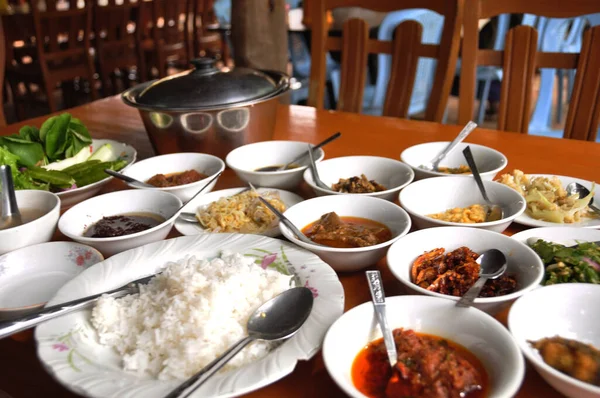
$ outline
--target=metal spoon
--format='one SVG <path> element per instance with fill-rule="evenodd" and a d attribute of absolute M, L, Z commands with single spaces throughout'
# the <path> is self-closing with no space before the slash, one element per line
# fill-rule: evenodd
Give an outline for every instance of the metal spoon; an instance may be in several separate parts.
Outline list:
<path fill-rule="evenodd" d="M 294 335 L 304 323 L 311 313 L 313 302 L 313 295 L 309 288 L 297 287 L 289 289 L 261 305 L 250 317 L 247 324 L 248 336 L 239 341 L 217 358 L 166 396 L 165 398 L 186 397 L 198 388 L 228 362 L 249 343 L 255 340 L 265 340 L 272 341 L 286 339 Z"/>
<path fill-rule="evenodd" d="M 383 288 L 383 285 L 379 271 L 366 271 L 365 273 L 368 281 L 375 313 L 377 317 L 378 323 L 382 333 L 389 361 L 392 368 L 397 364 L 397 351 L 392 332 L 387 322 L 386 313 L 385 296 Z"/>
<path fill-rule="evenodd" d="M 283 224 L 295 234 L 297 238 L 305 243 L 322 246 L 307 237 L 285 216 L 281 213 L 265 199 L 263 198 L 253 185 L 254 184 L 248 183 L 252 190 L 258 194 L 258 199 L 272 212 L 276 215 Z"/>
<path fill-rule="evenodd" d="M 282 166 L 269 166 L 261 168 L 255 171 L 266 172 L 270 172 L 281 171 L 285 170 L 293 164 L 297 162 L 308 154 L 312 154 L 312 152 L 318 149 L 335 140 L 341 136 L 341 132 L 337 132 L 323 141 L 316 145 L 311 147 L 308 151 L 303 153 L 299 155 L 291 161 L 286 164 Z"/>
<path fill-rule="evenodd" d="M 174 214 L 180 217 L 183 209 L 186 205 L 194 199 L 201 193 L 214 181 L 222 174 L 222 171 L 213 176 L 203 187 L 190 198 L 188 202 L 184 203 Z"/>
<path fill-rule="evenodd" d="M 0 165 L 0 177 L 2 192 L 1 191 L 2 199 L 2 208 L 0 225 L 0 229 L 5 229 L 15 227 L 22 224 L 22 218 L 18 208 L 15 193 L 11 169 L 11 167 L 7 165 Z"/>
<path fill-rule="evenodd" d="M 311 151 L 309 150 L 310 166 L 311 171 L 313 178 L 314 181 L 317 186 L 324 189 L 332 191 L 332 189 L 324 183 L 322 181 L 319 176 L 315 161 Z M 309 149 L 310 149 L 310 145 L 309 144 Z"/>
<path fill-rule="evenodd" d="M 151 185 L 128 176 L 113 170 L 109 169 L 104 169 L 105 173 L 129 183 L 136 185 L 143 188 L 156 188 L 155 186 Z"/>
<path fill-rule="evenodd" d="M 477 126 L 477 124 L 471 121 L 461 130 L 461 131 L 454 140 L 429 162 L 419 166 L 420 168 L 431 171 L 437 171 L 440 163 L 447 155 L 473 131 Z"/>
<path fill-rule="evenodd" d="M 484 252 L 478 257 L 476 261 L 480 266 L 479 278 L 471 288 L 460 298 L 456 304 L 457 307 L 470 307 L 479 294 L 488 279 L 496 279 L 506 272 L 507 266 L 507 259 L 502 251 L 495 249 L 491 249 Z"/>
<path fill-rule="evenodd" d="M 189 212 L 181 212 L 178 217 L 184 221 L 194 223 L 199 223 L 195 213 Z M 239 195 L 251 189 L 251 188 L 247 187 L 242 190 L 234 195 Z M 186 202 L 186 205 L 190 203 L 191 199 L 190 200 Z"/>
<path fill-rule="evenodd" d="M 574 182 L 566 186 L 566 190 L 569 195 L 573 195 L 577 194 L 580 199 L 584 198 L 590 194 L 589 189 L 582 185 Z M 593 196 L 587 206 L 593 211 L 598 214 L 600 214 L 600 208 L 599 208 L 593 204 Z"/>
<path fill-rule="evenodd" d="M 489 200 L 484 184 L 479 173 L 471 151 L 469 145 L 462 151 L 470 168 L 473 176 L 482 195 L 487 205 L 485 221 L 486 222 L 501 220 L 503 218 L 504 214 L 502 207 L 494 204 Z"/>

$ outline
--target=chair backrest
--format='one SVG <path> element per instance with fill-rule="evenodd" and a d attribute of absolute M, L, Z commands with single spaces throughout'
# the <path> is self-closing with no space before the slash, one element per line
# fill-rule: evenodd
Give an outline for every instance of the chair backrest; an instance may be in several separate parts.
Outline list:
<path fill-rule="evenodd" d="M 583 46 L 581 54 L 538 51 L 538 33 L 533 27 L 521 26 L 512 29 L 507 36 L 506 44 L 504 52 L 491 50 L 478 49 L 478 20 L 506 13 L 528 13 L 550 18 L 572 18 L 600 12 L 600 2 L 593 0 L 570 0 L 568 8 L 555 0 L 465 0 L 464 35 L 463 41 L 459 107 L 459 123 L 467 123 L 473 116 L 476 68 L 480 65 L 503 66 L 504 74 L 501 89 L 501 99 L 498 120 L 498 129 L 526 133 L 528 129 L 532 95 L 533 76 L 537 68 L 577 69 L 578 72 L 564 133 L 564 138 L 595 139 L 600 111 L 595 108 L 600 92 L 600 85 L 593 80 L 584 85 L 586 80 L 598 76 L 600 64 L 596 60 L 594 45 L 600 47 L 597 40 L 600 30 L 592 29 L 586 33 L 585 41 L 588 47 Z"/>
<path fill-rule="evenodd" d="M 135 43 L 139 13 L 139 1 L 129 0 L 124 0 L 118 5 L 115 0 L 108 0 L 106 5 L 96 5 L 93 11 L 96 42 L 97 48 L 101 57 L 116 59 L 130 59 L 136 55 L 131 51 L 132 47 Z"/>
<path fill-rule="evenodd" d="M 368 53 L 379 53 L 392 54 L 392 66 L 384 108 L 384 115 L 406 117 L 408 113 L 419 57 L 433 58 L 437 60 L 437 66 L 430 97 L 425 116 L 427 120 L 442 121 L 452 83 L 457 59 L 464 0 L 378 0 L 312 0 L 311 15 L 312 38 L 311 43 L 311 53 L 312 61 L 308 105 L 322 108 L 324 99 L 326 64 L 326 55 L 328 51 L 342 51 L 341 77 L 338 110 L 360 112 L 366 76 L 367 58 Z M 380 12 L 390 12 L 402 9 L 422 8 L 436 12 L 444 17 L 444 23 L 440 45 L 421 43 L 423 26 L 415 21 L 405 21 L 396 28 L 393 42 L 369 39 L 367 23 L 358 19 L 347 20 L 344 26 L 342 38 L 328 37 L 327 11 L 348 6 L 359 7 Z"/>
<path fill-rule="evenodd" d="M 151 32 L 151 36 L 157 44 L 160 43 L 167 45 L 185 43 L 187 49 L 190 37 L 189 24 L 189 15 L 193 6 L 192 4 L 194 0 L 152 0 L 151 5 L 152 9 L 151 14 Z"/>
<path fill-rule="evenodd" d="M 3 28 L 2 19 L 0 19 L 0 81 L 4 85 L 5 70 L 6 64 L 6 51 L 4 30 Z M 5 127 L 6 125 L 6 120 L 4 112 L 4 101 L 3 97 L 4 91 L 3 87 L 0 91 L 0 128 Z"/>

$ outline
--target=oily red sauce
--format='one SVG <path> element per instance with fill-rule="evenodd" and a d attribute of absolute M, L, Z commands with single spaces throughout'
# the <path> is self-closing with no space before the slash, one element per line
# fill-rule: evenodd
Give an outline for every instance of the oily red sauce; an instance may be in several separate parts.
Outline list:
<path fill-rule="evenodd" d="M 325 214 L 318 220 L 304 227 L 302 231 L 307 237 L 316 243 L 331 247 L 342 248 L 348 248 L 363 247 L 375 245 L 388 241 L 392 238 L 392 234 L 389 228 L 383 224 L 373 220 L 357 217 L 340 217 L 334 212 Z"/>
<path fill-rule="evenodd" d="M 489 386 L 488 375 L 478 358 L 464 347 L 451 341 L 432 335 L 397 328 L 393 333 L 398 353 L 398 362 L 394 370 L 390 367 L 384 342 L 382 338 L 370 343 L 356 356 L 351 369 L 352 382 L 359 391 L 371 398 L 486 398 Z"/>
<path fill-rule="evenodd" d="M 178 186 L 196 182 L 208 177 L 206 174 L 200 173 L 195 170 L 187 170 L 187 171 L 175 173 L 165 174 L 156 174 L 145 182 L 159 188 Z"/>

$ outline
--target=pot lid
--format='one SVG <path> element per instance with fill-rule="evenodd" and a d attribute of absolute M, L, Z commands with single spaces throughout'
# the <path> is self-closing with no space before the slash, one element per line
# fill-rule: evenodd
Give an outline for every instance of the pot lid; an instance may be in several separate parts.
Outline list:
<path fill-rule="evenodd" d="M 231 106 L 240 103 L 263 99 L 277 93 L 279 83 L 266 73 L 250 68 L 238 67 L 225 73 L 215 67 L 215 60 L 208 58 L 200 58 L 190 61 L 194 65 L 193 69 L 155 81 L 149 85 L 135 97 L 136 104 L 166 109 L 191 108 L 217 108 Z"/>

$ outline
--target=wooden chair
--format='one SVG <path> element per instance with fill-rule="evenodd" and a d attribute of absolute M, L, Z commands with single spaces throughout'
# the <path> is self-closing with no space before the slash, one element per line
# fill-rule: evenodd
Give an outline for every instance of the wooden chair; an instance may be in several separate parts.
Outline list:
<path fill-rule="evenodd" d="M 367 54 L 372 53 L 381 53 L 392 54 L 392 71 L 389 82 L 383 112 L 383 116 L 407 117 L 419 57 L 424 57 L 437 59 L 437 66 L 433 84 L 425 115 L 426 120 L 441 122 L 443 118 L 454 75 L 458 52 L 464 0 L 311 0 L 310 24 L 312 28 L 311 51 L 312 61 L 308 105 L 323 108 L 325 87 L 326 55 L 328 51 L 342 51 L 340 92 L 337 110 L 360 113 L 367 69 Z M 437 12 L 445 17 L 440 45 L 421 44 L 422 27 L 417 21 L 405 21 L 397 27 L 392 42 L 369 39 L 368 26 L 364 21 L 357 19 L 347 20 L 344 26 L 342 38 L 328 37 L 327 12 L 334 8 L 354 6 L 381 12 L 389 12 L 403 9 L 424 8 Z"/>
<path fill-rule="evenodd" d="M 600 2 L 595 0 L 570 0 L 567 7 L 555 0 L 531 0 L 527 1 L 515 0 L 466 0 L 465 7 L 464 30 L 459 105 L 459 123 L 467 123 L 473 116 L 475 93 L 475 74 L 478 65 L 502 66 L 504 75 L 502 81 L 498 125 L 499 130 L 528 133 L 534 75 L 537 68 L 577 69 L 576 79 L 564 131 L 564 138 L 568 138 L 595 141 L 600 114 L 600 28 L 589 29 L 584 36 L 584 43 L 580 54 L 566 53 L 546 53 L 537 51 L 538 32 L 532 27 L 520 26 L 512 29 L 507 35 L 504 51 L 498 51 L 478 49 L 478 23 L 480 19 L 488 18 L 505 13 L 525 13 L 556 18 L 570 18 L 600 12 Z"/>
<path fill-rule="evenodd" d="M 92 99 L 97 99 L 98 97 L 94 82 L 95 69 L 90 49 L 90 37 L 92 22 L 92 4 L 90 0 L 84 0 L 84 8 L 77 8 L 78 0 L 68 0 L 68 9 L 57 9 L 57 0 L 45 0 L 46 8 L 43 12 L 36 6 L 31 6 L 36 34 L 38 64 L 43 78 L 48 104 L 51 112 L 57 112 L 57 107 L 53 95 L 54 90 L 58 83 L 68 81 L 79 77 L 88 79 Z"/>
<path fill-rule="evenodd" d="M 140 1 L 123 0 L 122 4 L 117 5 L 115 0 L 108 0 L 108 4 L 103 6 L 96 5 L 94 9 L 95 43 L 98 69 L 104 95 L 114 94 L 118 92 L 116 71 L 119 71 L 124 78 L 122 79 L 124 87 L 129 87 L 130 80 L 128 76 L 129 69 L 134 66 L 137 68 L 137 81 L 144 81 L 146 70 L 143 56 L 136 36 L 138 20 L 140 18 L 139 7 Z"/>
<path fill-rule="evenodd" d="M 208 26 L 217 23 L 213 8 L 214 4 L 214 0 L 191 0 L 192 4 L 191 9 L 191 29 L 190 52 L 189 58 L 192 59 L 201 56 L 208 56 L 214 58 L 221 58 L 226 62 L 226 57 L 228 57 L 228 50 L 220 32 L 208 31 Z"/>
<path fill-rule="evenodd" d="M 189 21 L 190 9 L 192 0 L 152 0 L 152 2 L 142 1 L 140 7 L 141 17 L 140 21 L 141 47 L 144 53 L 144 60 L 148 74 L 152 65 L 156 67 L 160 78 L 167 76 L 168 63 L 177 63 L 183 67 L 187 67 L 188 63 L 189 41 L 190 37 L 189 28 Z"/>
<path fill-rule="evenodd" d="M 5 37 L 2 22 L 0 18 L 0 81 L 4 84 L 5 71 L 6 59 L 6 54 Z M 3 86 L 0 90 L 0 128 L 5 127 L 7 124 L 4 111 L 4 100 L 3 96 L 4 92 Z"/>

